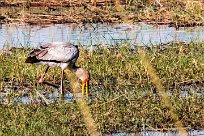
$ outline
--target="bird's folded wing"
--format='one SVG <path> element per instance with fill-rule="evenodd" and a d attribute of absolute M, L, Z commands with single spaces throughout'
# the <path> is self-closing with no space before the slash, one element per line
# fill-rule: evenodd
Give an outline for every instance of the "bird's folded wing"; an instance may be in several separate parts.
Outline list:
<path fill-rule="evenodd" d="M 35 49 L 33 50 L 29 53 L 30 58 L 31 57 L 34 57 L 40 55 L 38 56 L 42 56 L 47 53 L 47 50 Z"/>
<path fill-rule="evenodd" d="M 73 47 L 60 46 L 56 47 L 58 46 L 52 46 L 54 47 L 44 48 L 46 49 L 41 49 L 41 51 L 36 57 L 37 59 L 42 60 L 48 61 L 63 62 L 68 62 L 75 58 L 78 58 L 79 52 L 77 48 Z"/>

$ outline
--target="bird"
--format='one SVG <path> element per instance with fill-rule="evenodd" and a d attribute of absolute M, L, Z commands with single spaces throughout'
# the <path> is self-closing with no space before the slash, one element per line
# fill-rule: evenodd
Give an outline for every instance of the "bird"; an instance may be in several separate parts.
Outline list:
<path fill-rule="evenodd" d="M 41 77 L 38 82 L 41 83 L 43 82 L 44 78 L 45 75 L 50 67 L 61 67 L 61 76 L 60 93 L 63 94 L 63 88 L 64 70 L 67 68 L 73 72 L 78 78 L 82 83 L 82 96 L 84 96 L 84 92 L 86 87 L 86 95 L 88 98 L 88 92 L 90 76 L 89 72 L 85 69 L 81 67 L 75 65 L 76 62 L 79 56 L 79 51 L 78 46 L 72 44 L 67 42 L 53 42 L 51 43 L 47 43 L 40 46 L 40 48 L 34 49 L 31 51 L 25 61 L 25 63 L 28 63 L 42 65 L 46 65 L 47 67 L 45 71 L 41 76 Z"/>

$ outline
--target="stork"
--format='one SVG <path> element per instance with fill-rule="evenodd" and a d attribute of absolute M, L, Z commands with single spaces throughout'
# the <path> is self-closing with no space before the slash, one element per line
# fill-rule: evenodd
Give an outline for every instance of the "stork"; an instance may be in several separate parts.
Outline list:
<path fill-rule="evenodd" d="M 82 97 L 84 94 L 85 86 L 86 88 L 86 95 L 88 98 L 88 85 L 90 77 L 89 72 L 87 71 L 83 68 L 76 66 L 75 64 L 79 56 L 79 51 L 78 47 L 70 43 L 62 42 L 54 42 L 52 43 L 48 43 L 41 46 L 40 47 L 39 49 L 35 49 L 30 52 L 25 62 L 28 63 L 34 64 L 47 65 L 47 67 L 44 73 L 42 74 L 40 79 L 39 82 L 42 83 L 44 79 L 44 77 L 50 67 L 61 67 L 61 76 L 60 93 L 63 94 L 63 85 L 64 73 L 64 69 L 67 68 L 69 69 L 81 80 L 82 84 Z"/>

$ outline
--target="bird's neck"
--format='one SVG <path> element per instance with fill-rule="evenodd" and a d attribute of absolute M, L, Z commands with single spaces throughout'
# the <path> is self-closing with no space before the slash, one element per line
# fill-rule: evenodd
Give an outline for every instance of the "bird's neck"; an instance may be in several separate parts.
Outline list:
<path fill-rule="evenodd" d="M 75 73 L 76 73 L 77 69 L 81 68 L 79 67 L 74 64 L 74 65 L 71 66 L 70 70 Z"/>
<path fill-rule="evenodd" d="M 83 68 L 73 65 L 71 68 L 72 72 L 76 74 L 75 75 L 83 82 L 81 83 L 86 82 L 87 82 L 88 79 L 89 81 L 89 75 L 88 71 L 87 71 Z"/>

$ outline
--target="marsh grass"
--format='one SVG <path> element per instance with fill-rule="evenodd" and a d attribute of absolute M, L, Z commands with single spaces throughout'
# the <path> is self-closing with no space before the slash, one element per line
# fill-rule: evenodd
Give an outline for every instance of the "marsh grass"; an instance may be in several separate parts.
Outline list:
<path fill-rule="evenodd" d="M 34 105 L 26 105 L 22 104 L 14 105 L 3 105 L 2 104 L 0 113 L 1 115 L 1 124 L 0 122 L 1 131 L 0 133 L 4 135 L 82 135 L 86 133 L 86 127 L 85 127 L 83 122 L 81 119 L 81 114 L 75 104 L 55 103 L 51 104 L 47 107 L 43 105 L 39 104 Z"/>
<path fill-rule="evenodd" d="M 168 97 L 167 93 L 164 88 L 162 84 L 161 83 L 160 79 L 159 79 L 155 70 L 150 63 L 150 62 L 146 56 L 146 52 L 143 50 L 139 49 L 138 52 L 140 56 L 141 60 L 141 63 L 144 67 L 147 73 L 150 77 L 152 81 L 155 86 L 158 93 L 161 98 L 161 102 L 169 109 L 169 113 L 171 114 L 171 117 L 174 122 L 176 127 L 178 130 L 180 135 L 185 136 L 189 135 L 188 134 L 186 130 L 184 128 L 181 122 L 178 118 L 178 115 L 176 114 L 174 106 L 173 106 Z"/>
<path fill-rule="evenodd" d="M 154 83 L 150 76 L 140 62 L 140 57 L 137 50 L 142 47 L 131 48 L 127 43 L 116 48 L 104 48 L 98 47 L 92 52 L 88 52 L 87 50 L 80 48 L 80 55 L 77 64 L 86 68 L 91 73 L 90 90 L 90 97 L 91 101 L 88 102 L 93 118 L 98 125 L 98 129 L 103 133 L 109 133 L 121 131 L 130 132 L 136 132 L 147 129 L 156 130 L 162 130 L 169 131 L 176 128 L 175 121 L 172 117 L 169 107 L 162 103 L 162 100 Z M 204 97 L 203 92 L 204 66 L 204 47 L 203 43 L 191 43 L 187 44 L 181 43 L 168 43 L 170 44 L 149 48 L 145 48 L 146 55 L 157 74 L 168 96 L 169 102 L 171 102 L 178 119 L 186 130 L 191 129 L 204 129 Z M 25 134 L 38 133 L 38 128 L 44 130 L 48 129 L 50 131 L 42 131 L 47 135 L 51 133 L 56 136 L 60 130 L 61 135 L 72 134 L 88 134 L 81 117 L 77 104 L 74 102 L 69 103 L 57 102 L 46 106 L 34 103 L 28 104 L 23 104 L 17 103 L 6 105 L 2 104 L 2 109 L 0 113 L 2 117 L 1 126 L 2 133 L 7 134 L 12 133 Z M 6 86 L 15 84 L 28 87 L 31 87 L 31 96 L 35 94 L 35 90 L 44 89 L 49 92 L 49 87 L 45 85 L 38 85 L 36 82 L 45 68 L 44 66 L 37 66 L 24 63 L 27 54 L 30 49 L 12 49 L 12 54 L 1 53 L 0 58 L 0 68 L 1 90 L 6 91 Z M 44 79 L 54 84 L 60 84 L 60 68 L 51 68 Z M 66 83 L 65 90 L 70 91 L 72 87 L 68 81 L 70 72 L 66 70 Z M 184 86 L 190 87 L 187 90 L 187 96 L 182 95 Z M 197 86 L 198 92 L 193 86 Z M 68 121 L 63 124 L 64 120 Z"/>

